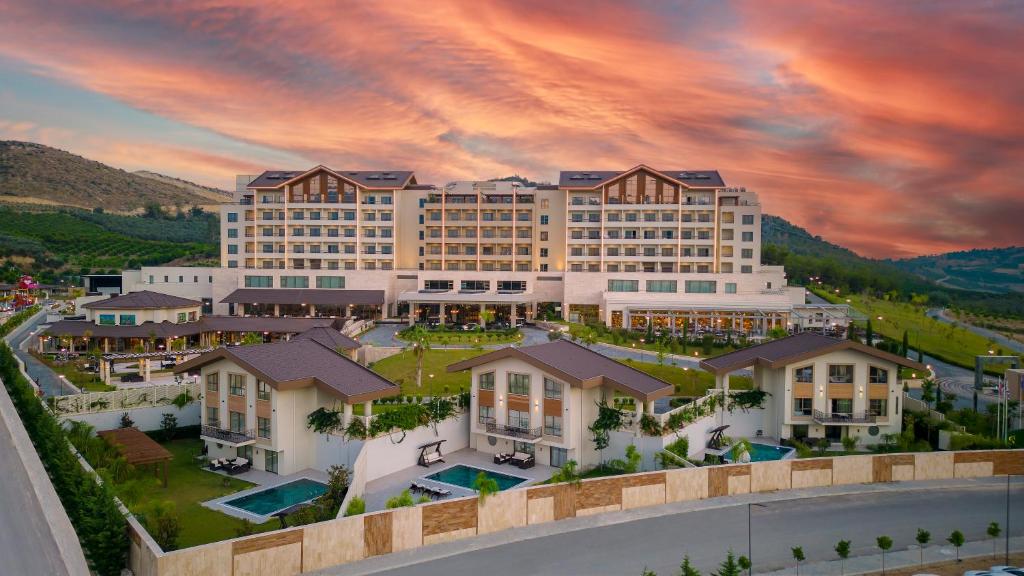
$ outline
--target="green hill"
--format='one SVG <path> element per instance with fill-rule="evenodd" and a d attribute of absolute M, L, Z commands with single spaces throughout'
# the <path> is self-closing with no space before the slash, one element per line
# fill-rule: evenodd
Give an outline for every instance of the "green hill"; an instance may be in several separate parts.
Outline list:
<path fill-rule="evenodd" d="M 979 249 L 889 261 L 898 268 L 947 287 L 996 292 L 1024 292 L 1024 247 L 1010 247 L 994 249 Z"/>

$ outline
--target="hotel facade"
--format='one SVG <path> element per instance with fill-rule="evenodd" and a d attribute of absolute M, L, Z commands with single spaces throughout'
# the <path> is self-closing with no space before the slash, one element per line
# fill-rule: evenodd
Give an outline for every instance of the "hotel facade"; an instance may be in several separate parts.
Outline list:
<path fill-rule="evenodd" d="M 760 203 L 754 191 L 727 186 L 717 171 L 656 170 L 642 164 L 626 171 L 563 171 L 557 184 L 528 187 L 515 182 L 460 181 L 441 186 L 419 184 L 411 171 L 341 171 L 319 166 L 303 172 L 270 171 L 251 176 L 239 176 L 234 201 L 221 207 L 221 266 L 217 268 L 146 267 L 124 273 L 122 292 L 150 290 L 203 301 L 205 314 L 252 316 L 399 318 L 436 324 L 483 324 L 487 320 L 509 324 L 545 318 L 604 323 L 611 326 L 679 332 L 687 321 L 690 332 L 742 333 L 756 338 L 775 328 L 828 330 L 844 328 L 848 320 L 846 306 L 806 305 L 804 288 L 788 287 L 783 267 L 761 265 Z"/>

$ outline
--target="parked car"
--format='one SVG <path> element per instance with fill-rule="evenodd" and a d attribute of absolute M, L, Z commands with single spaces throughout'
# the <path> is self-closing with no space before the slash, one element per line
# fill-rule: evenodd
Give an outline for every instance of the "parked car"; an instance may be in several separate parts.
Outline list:
<path fill-rule="evenodd" d="M 475 323 L 468 323 L 461 326 L 461 330 L 466 331 L 474 331 L 478 329 L 479 325 Z"/>

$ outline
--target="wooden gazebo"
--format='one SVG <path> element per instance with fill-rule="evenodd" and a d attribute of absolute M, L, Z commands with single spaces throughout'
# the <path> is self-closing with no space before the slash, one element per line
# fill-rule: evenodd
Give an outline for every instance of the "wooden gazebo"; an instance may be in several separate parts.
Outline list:
<path fill-rule="evenodd" d="M 129 464 L 135 466 L 153 464 L 155 476 L 159 474 L 160 464 L 163 463 L 163 486 L 167 488 L 167 480 L 168 462 L 174 456 L 166 449 L 147 435 L 136 428 L 130 427 L 97 432 L 99 436 L 116 448 Z"/>

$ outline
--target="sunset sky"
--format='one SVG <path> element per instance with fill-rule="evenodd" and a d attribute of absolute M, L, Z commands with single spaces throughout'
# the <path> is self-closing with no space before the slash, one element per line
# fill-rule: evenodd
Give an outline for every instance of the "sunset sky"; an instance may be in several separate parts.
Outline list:
<path fill-rule="evenodd" d="M 409 169 L 429 183 L 520 174 L 539 180 L 557 180 L 558 170 L 616 170 L 642 163 L 665 169 L 720 169 L 727 183 L 759 191 L 766 213 L 776 214 L 868 256 L 891 257 L 1024 243 L 1024 2 L 664 2 L 610 3 L 508 1 L 422 2 L 215 1 L 171 2 L 6 0 L 0 4 L 0 138 L 37 141 L 127 169 L 146 169 L 230 189 L 235 174 L 326 165 L 340 169 Z"/>

